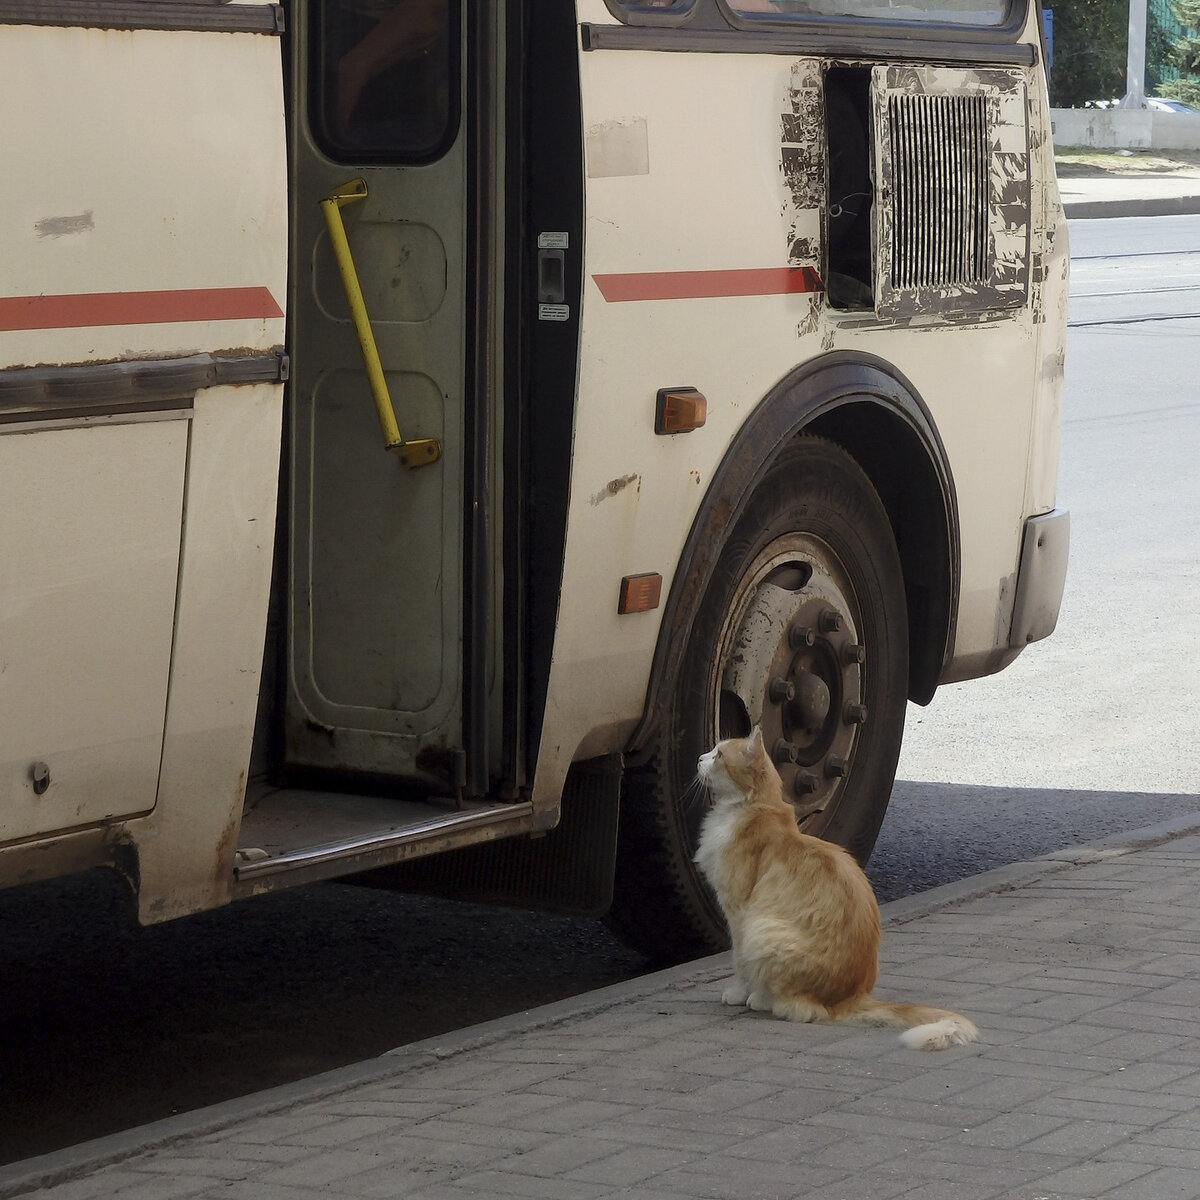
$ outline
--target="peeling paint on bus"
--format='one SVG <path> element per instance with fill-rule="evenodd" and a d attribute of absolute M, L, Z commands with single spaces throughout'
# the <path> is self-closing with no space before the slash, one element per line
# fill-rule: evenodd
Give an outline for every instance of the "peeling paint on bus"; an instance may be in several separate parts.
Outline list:
<path fill-rule="evenodd" d="M 592 496 L 591 503 L 595 506 L 616 495 L 631 485 L 635 487 L 636 493 L 640 494 L 641 475 L 637 474 L 630 474 L 623 477 L 611 480 L 605 487 Z"/>
<path fill-rule="evenodd" d="M 93 211 L 88 210 L 79 214 L 55 217 L 46 217 L 35 222 L 34 228 L 39 238 L 54 238 L 91 231 L 95 226 Z"/>

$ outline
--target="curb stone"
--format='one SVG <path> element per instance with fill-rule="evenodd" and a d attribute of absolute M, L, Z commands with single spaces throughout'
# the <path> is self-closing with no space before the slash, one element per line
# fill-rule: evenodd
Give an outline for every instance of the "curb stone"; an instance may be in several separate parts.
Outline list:
<path fill-rule="evenodd" d="M 1064 202 L 1064 212 L 1067 220 L 1127 217 L 1142 217 L 1176 215 L 1200 215 L 1200 195 L 1120 200 L 1085 200 Z"/>

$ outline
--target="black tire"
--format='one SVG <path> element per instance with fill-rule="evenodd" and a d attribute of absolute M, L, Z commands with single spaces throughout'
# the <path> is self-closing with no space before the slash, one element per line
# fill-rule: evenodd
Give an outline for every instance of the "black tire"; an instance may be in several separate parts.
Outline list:
<path fill-rule="evenodd" d="M 692 861 L 706 802 L 695 782 L 697 758 L 721 738 L 743 735 L 760 723 L 804 831 L 840 843 L 865 864 L 878 835 L 894 779 L 905 717 L 908 664 L 907 614 L 901 564 L 887 513 L 864 472 L 840 446 L 806 435 L 789 445 L 770 468 L 725 542 L 698 610 L 676 678 L 665 682 L 663 710 L 645 755 L 626 771 L 612 920 L 626 941 L 657 959 L 677 961 L 727 947 L 729 938 L 717 903 Z"/>

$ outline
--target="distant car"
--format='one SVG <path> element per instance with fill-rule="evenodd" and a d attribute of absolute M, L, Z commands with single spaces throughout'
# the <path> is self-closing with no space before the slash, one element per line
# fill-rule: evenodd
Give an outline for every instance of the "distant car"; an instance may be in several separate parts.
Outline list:
<path fill-rule="evenodd" d="M 1200 110 L 1183 102 L 1173 99 L 1154 97 L 1147 97 L 1146 103 L 1148 107 L 1155 110 L 1200 115 Z"/>

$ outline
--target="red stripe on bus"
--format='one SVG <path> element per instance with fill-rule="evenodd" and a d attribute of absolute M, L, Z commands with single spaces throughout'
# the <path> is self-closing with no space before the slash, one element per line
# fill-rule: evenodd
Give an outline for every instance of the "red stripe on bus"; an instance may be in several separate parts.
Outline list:
<path fill-rule="evenodd" d="M 812 267 L 796 267 L 606 274 L 592 276 L 606 302 L 614 303 L 637 301 L 813 293 L 823 290 L 818 272 Z"/>
<path fill-rule="evenodd" d="M 221 288 L 8 297 L 0 297 L 0 331 L 32 330 L 247 319 L 279 318 L 285 314 L 266 287 Z"/>

